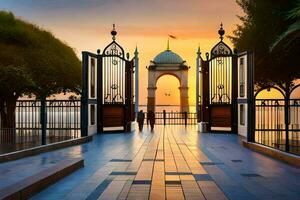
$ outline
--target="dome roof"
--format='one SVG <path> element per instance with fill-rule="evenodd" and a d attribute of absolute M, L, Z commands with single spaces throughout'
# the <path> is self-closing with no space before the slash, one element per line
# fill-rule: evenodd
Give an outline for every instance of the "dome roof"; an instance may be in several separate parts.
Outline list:
<path fill-rule="evenodd" d="M 170 50 L 166 50 L 162 52 L 155 57 L 153 61 L 155 62 L 153 63 L 162 64 L 182 64 L 184 62 L 182 58 L 177 54 L 173 52 Z"/>

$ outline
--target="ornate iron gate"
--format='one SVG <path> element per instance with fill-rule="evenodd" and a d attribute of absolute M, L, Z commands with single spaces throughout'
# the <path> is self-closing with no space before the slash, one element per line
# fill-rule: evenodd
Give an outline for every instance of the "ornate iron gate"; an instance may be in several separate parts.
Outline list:
<path fill-rule="evenodd" d="M 223 38 L 225 32 L 221 23 L 221 27 L 218 33 L 219 33 L 221 41 L 214 46 L 211 51 L 210 55 L 209 57 L 209 53 L 206 53 L 206 60 L 203 60 L 200 56 L 201 67 L 200 71 L 202 75 L 202 81 L 201 90 L 202 96 L 200 108 L 201 115 L 199 121 L 204 121 L 208 122 L 208 131 L 223 131 L 236 132 L 236 116 L 237 82 L 236 80 L 237 76 L 237 54 L 234 54 L 228 45 L 224 43 Z"/>
<path fill-rule="evenodd" d="M 106 128 L 121 129 L 124 131 L 131 131 L 131 122 L 134 121 L 135 116 L 133 99 L 134 97 L 134 87 L 133 82 L 134 64 L 133 60 L 129 60 L 129 54 L 127 53 L 125 59 L 125 53 L 123 48 L 115 41 L 117 33 L 114 26 L 111 32 L 113 41 L 109 45 L 105 47 L 102 55 L 98 49 L 97 54 L 93 54 L 89 52 L 83 52 L 83 84 L 82 99 L 83 103 L 82 110 L 82 124 L 84 135 L 92 134 L 110 129 Z"/>

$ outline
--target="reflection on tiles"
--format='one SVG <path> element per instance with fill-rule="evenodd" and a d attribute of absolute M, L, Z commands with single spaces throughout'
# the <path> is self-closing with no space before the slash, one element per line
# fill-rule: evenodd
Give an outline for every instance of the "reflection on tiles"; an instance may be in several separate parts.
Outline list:
<path fill-rule="evenodd" d="M 14 183 L 52 165 L 59 161 L 72 157 L 81 156 L 85 159 L 85 167 L 70 175 L 46 189 L 31 199 L 138 199 L 213 199 L 223 200 L 230 199 L 236 200 L 265 199 L 300 199 L 300 170 L 262 155 L 243 148 L 239 137 L 235 135 L 223 134 L 201 134 L 197 132 L 196 126 L 156 126 L 153 134 L 146 127 L 143 132 L 137 132 L 122 134 L 98 134 L 92 142 L 11 162 L 0 164 L 0 187 Z"/>
<path fill-rule="evenodd" d="M 263 177 L 261 175 L 252 173 L 244 173 L 242 174 L 241 175 L 241 176 L 248 177 Z"/>

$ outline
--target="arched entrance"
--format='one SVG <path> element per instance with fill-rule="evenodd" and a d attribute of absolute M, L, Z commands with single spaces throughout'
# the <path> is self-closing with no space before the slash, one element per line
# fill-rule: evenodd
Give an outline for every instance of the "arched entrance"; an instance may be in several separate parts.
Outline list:
<path fill-rule="evenodd" d="M 147 110 L 155 111 L 155 107 L 156 103 L 155 99 L 157 86 L 156 86 L 159 78 L 165 75 L 170 75 L 175 76 L 179 80 L 180 84 L 179 91 L 180 89 L 180 112 L 189 112 L 188 91 L 188 72 L 189 68 L 184 60 L 177 54 L 172 51 L 168 48 L 165 51 L 157 55 L 147 68 L 148 70 L 148 85 Z"/>
<path fill-rule="evenodd" d="M 158 112 L 163 112 L 163 110 L 167 110 L 169 112 L 180 112 L 180 89 L 179 91 L 180 85 L 180 80 L 176 77 L 173 75 L 164 75 L 160 77 L 159 77 L 156 84 L 156 94 L 155 99 L 156 107 L 155 111 Z M 170 106 L 167 109 L 166 106 Z"/>

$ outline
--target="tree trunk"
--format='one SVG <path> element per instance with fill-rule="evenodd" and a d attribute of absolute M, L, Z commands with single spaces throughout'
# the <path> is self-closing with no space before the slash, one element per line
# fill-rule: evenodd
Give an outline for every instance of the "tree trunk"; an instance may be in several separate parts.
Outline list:
<path fill-rule="evenodd" d="M 1 143 L 13 143 L 15 142 L 16 130 L 15 131 L 16 125 L 15 114 L 16 108 L 16 104 L 17 98 L 15 97 L 10 97 L 6 98 L 0 98 L 0 111 L 1 117 L 0 115 L 1 121 L 0 119 L 1 130 L 0 128 Z"/>

